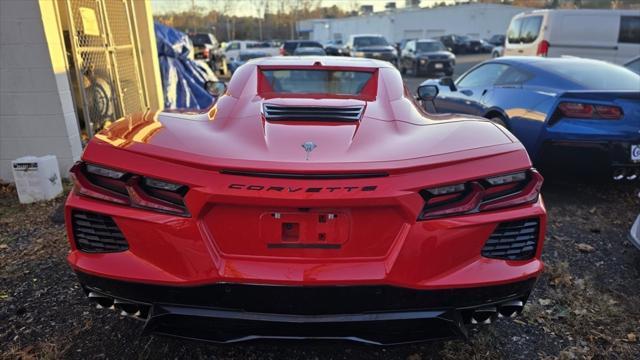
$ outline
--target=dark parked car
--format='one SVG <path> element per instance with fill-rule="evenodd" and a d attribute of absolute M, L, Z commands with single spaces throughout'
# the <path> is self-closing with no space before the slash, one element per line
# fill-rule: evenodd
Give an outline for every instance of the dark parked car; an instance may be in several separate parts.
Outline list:
<path fill-rule="evenodd" d="M 484 47 L 482 41 L 477 39 L 472 39 L 468 36 L 458 36 L 465 45 L 466 43 L 466 52 L 471 53 L 478 53 L 482 52 Z"/>
<path fill-rule="evenodd" d="M 221 59 L 221 55 L 219 51 L 219 43 L 213 34 L 207 33 L 193 33 L 189 35 L 189 37 L 193 45 L 194 51 L 194 59 L 206 61 L 213 70 L 217 69 Z"/>
<path fill-rule="evenodd" d="M 505 35 L 497 34 L 490 37 L 490 38 L 486 40 L 489 43 L 495 46 L 504 46 L 505 44 L 505 39 L 506 39 Z"/>
<path fill-rule="evenodd" d="M 329 41 L 324 44 L 324 50 L 327 55 L 334 56 L 349 56 L 349 55 L 344 49 L 343 45 L 341 41 Z"/>
<path fill-rule="evenodd" d="M 280 48 L 280 55 L 286 56 L 294 54 L 295 50 L 299 47 L 303 47 L 307 48 L 312 47 L 323 49 L 323 46 L 319 42 L 306 40 L 291 40 L 289 41 L 285 41 Z"/>
<path fill-rule="evenodd" d="M 399 65 L 400 73 L 407 74 L 411 74 L 415 76 L 436 74 L 440 73 L 449 76 L 453 75 L 455 63 L 455 55 L 447 50 L 440 41 L 431 39 L 425 39 L 421 40 L 414 40 L 408 41 L 402 50 Z"/>
<path fill-rule="evenodd" d="M 397 65 L 398 59 L 398 53 L 394 46 L 388 43 L 386 39 L 381 35 L 371 34 L 373 35 L 365 35 L 362 34 L 358 35 L 351 35 L 345 47 L 345 49 L 349 51 L 350 56 L 357 57 L 371 58 L 390 62 L 395 65 Z"/>
<path fill-rule="evenodd" d="M 439 39 L 447 48 L 451 49 L 452 52 L 456 54 L 463 54 L 469 52 L 469 44 L 466 38 L 458 35 L 446 35 L 439 38 Z"/>
<path fill-rule="evenodd" d="M 417 91 L 427 111 L 434 113 L 464 113 L 487 118 L 511 131 L 526 147 L 532 160 L 538 164 L 566 166 L 579 163 L 583 170 L 612 168 L 615 177 L 632 180 L 638 177 L 640 170 L 640 103 L 640 75 L 620 66 L 601 61 L 577 58 L 507 57 L 487 61 L 472 68 L 453 82 L 450 78 L 424 81 Z"/>
<path fill-rule="evenodd" d="M 313 47 L 297 47 L 294 52 L 293 55 L 300 56 L 313 56 L 311 55 L 320 56 L 325 56 L 326 54 L 325 50 L 323 48 Z"/>

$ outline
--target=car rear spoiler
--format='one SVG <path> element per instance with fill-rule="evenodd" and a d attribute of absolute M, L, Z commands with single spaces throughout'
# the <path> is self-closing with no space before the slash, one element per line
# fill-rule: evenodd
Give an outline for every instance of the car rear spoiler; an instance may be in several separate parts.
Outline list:
<path fill-rule="evenodd" d="M 627 90 L 621 91 L 599 90 L 574 90 L 570 91 L 567 91 L 561 94 L 559 98 L 576 98 L 584 100 L 597 100 L 612 101 L 618 99 L 640 100 L 640 91 Z"/>

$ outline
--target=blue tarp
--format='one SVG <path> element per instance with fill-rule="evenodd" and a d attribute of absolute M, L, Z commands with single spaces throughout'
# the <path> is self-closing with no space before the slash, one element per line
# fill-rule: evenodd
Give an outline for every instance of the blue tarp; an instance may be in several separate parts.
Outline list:
<path fill-rule="evenodd" d="M 212 103 L 214 98 L 205 90 L 204 84 L 207 79 L 206 73 L 198 68 L 194 61 L 188 58 L 190 50 L 188 36 L 180 31 L 156 22 L 155 30 L 164 97 L 164 104 L 166 109 L 207 109 Z"/>

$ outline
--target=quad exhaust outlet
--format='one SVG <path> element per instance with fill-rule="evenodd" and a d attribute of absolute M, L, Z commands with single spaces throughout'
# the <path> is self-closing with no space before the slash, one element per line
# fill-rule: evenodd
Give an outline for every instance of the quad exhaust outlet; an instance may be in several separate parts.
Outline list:
<path fill-rule="evenodd" d="M 126 316 L 141 320 L 146 320 L 149 312 L 150 306 L 146 304 L 141 304 L 128 301 L 111 297 L 106 295 L 91 291 L 87 295 L 89 301 L 96 304 L 96 308 L 101 309 L 105 308 L 118 311 L 122 316 Z"/>
<path fill-rule="evenodd" d="M 640 178 L 640 168 L 634 167 L 617 167 L 613 169 L 612 176 L 613 180 L 619 181 L 624 180 L 632 181 Z"/>
<path fill-rule="evenodd" d="M 490 306 L 474 309 L 471 314 L 470 321 L 471 324 L 490 324 L 498 318 L 507 317 L 513 317 L 518 314 L 521 313 L 525 303 L 521 300 L 511 300 L 494 306 Z"/>

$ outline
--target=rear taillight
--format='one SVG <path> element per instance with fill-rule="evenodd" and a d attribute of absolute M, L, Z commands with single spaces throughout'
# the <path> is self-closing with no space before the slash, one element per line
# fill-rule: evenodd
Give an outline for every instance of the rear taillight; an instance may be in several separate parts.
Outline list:
<path fill-rule="evenodd" d="M 449 185 L 435 188 L 425 189 L 420 192 L 426 203 L 420 215 L 418 220 L 424 220 L 448 216 L 466 214 L 533 203 L 537 201 L 543 181 L 542 176 L 534 169 L 482 179 L 459 184 Z"/>
<path fill-rule="evenodd" d="M 167 213 L 183 216 L 190 216 L 183 199 L 188 191 L 187 186 L 153 178 L 146 177 L 130 173 L 82 162 L 77 162 L 70 171 L 74 184 L 74 192 L 79 195 L 129 206 Z"/>
<path fill-rule="evenodd" d="M 279 54 L 281 55 L 285 55 L 285 51 L 284 47 L 281 47 L 279 50 Z"/>
<path fill-rule="evenodd" d="M 538 45 L 537 51 L 536 54 L 537 56 L 541 56 L 546 57 L 548 54 L 549 49 L 550 45 L 548 41 L 544 40 L 542 40 Z"/>
<path fill-rule="evenodd" d="M 558 108 L 565 117 L 588 119 L 599 119 L 616 120 L 621 118 L 623 113 L 620 107 L 604 105 L 596 105 L 571 102 L 563 102 L 558 105 Z"/>
<path fill-rule="evenodd" d="M 210 54 L 210 50 L 208 48 L 204 48 L 203 53 L 204 58 L 208 58 Z"/>

